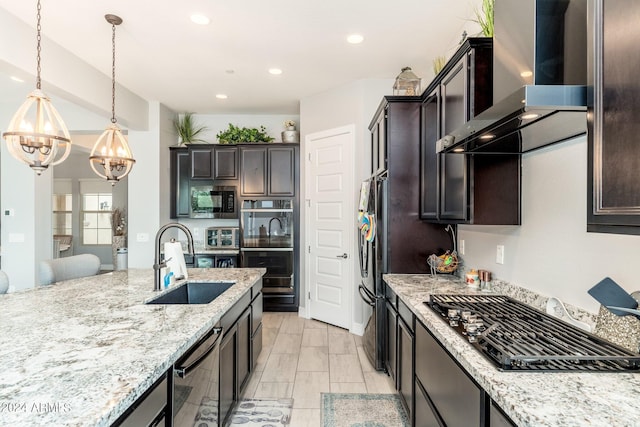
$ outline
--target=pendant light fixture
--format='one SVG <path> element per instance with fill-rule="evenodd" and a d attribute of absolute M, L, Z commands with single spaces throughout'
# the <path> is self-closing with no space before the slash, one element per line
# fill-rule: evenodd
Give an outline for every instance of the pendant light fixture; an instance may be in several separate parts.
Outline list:
<path fill-rule="evenodd" d="M 129 174 L 133 165 L 135 162 L 126 139 L 121 130 L 116 124 L 117 120 L 115 114 L 115 39 L 116 25 L 122 24 L 122 19 L 116 15 L 108 14 L 105 17 L 106 21 L 112 25 L 112 112 L 111 123 L 98 139 L 95 144 L 90 155 L 90 164 L 95 173 L 109 182 L 114 185 L 120 180 Z"/>
<path fill-rule="evenodd" d="M 51 165 L 56 165 L 64 161 L 70 153 L 71 143 L 69 132 L 60 116 L 48 97 L 41 91 L 41 7 L 40 0 L 37 0 L 37 66 L 36 89 L 28 95 L 26 100 L 16 112 L 3 135 L 6 141 L 8 150 L 12 156 L 31 167 L 39 175 Z"/>

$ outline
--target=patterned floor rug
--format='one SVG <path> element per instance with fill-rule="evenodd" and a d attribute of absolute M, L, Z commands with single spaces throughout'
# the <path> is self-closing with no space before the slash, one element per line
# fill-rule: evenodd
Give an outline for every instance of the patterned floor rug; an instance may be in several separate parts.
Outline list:
<path fill-rule="evenodd" d="M 290 425 L 291 411 L 293 404 L 293 399 L 242 399 L 238 404 L 231 417 L 231 422 L 229 427 L 285 427 Z"/>
<path fill-rule="evenodd" d="M 410 424 L 399 397 L 397 394 L 366 394 L 322 393 L 322 407 L 323 427 L 409 427 Z"/>

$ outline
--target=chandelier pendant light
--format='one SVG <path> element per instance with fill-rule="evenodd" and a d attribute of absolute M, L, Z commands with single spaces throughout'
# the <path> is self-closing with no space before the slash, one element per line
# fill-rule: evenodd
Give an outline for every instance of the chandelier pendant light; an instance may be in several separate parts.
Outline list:
<path fill-rule="evenodd" d="M 115 37 L 116 25 L 122 24 L 122 19 L 116 15 L 108 14 L 104 17 L 112 26 L 112 112 L 111 123 L 101 135 L 96 142 L 90 155 L 90 164 L 95 173 L 109 182 L 114 185 L 120 180 L 129 174 L 135 161 L 128 144 L 126 138 L 117 124 L 117 120 L 115 114 Z"/>
<path fill-rule="evenodd" d="M 39 175 L 51 165 L 56 165 L 64 161 L 69 155 L 72 143 L 68 130 L 59 114 L 52 104 L 50 100 L 41 90 L 41 7 L 40 0 L 37 0 L 37 66 L 36 89 L 28 95 L 26 100 L 16 112 L 10 122 L 7 131 L 3 133 L 9 153 L 18 160 L 28 165 Z"/>

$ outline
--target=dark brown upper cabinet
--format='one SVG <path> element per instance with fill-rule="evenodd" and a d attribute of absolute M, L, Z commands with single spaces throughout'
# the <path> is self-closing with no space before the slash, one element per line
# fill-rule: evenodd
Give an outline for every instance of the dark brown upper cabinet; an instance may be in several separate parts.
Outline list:
<path fill-rule="evenodd" d="M 640 68 L 640 52 L 628 42 L 640 39 L 640 29 L 635 18 L 640 14 L 640 4 L 635 0 L 590 0 L 590 20 L 588 28 L 594 32 L 590 39 L 589 87 L 593 87 L 593 96 L 588 105 L 588 194 L 587 231 L 625 234 L 640 234 L 640 145 L 637 140 L 640 133 L 640 102 L 640 86 L 637 73 Z"/>
<path fill-rule="evenodd" d="M 244 197 L 295 197 L 295 183 L 297 174 L 298 162 L 296 161 L 298 145 L 291 145 L 287 144 L 275 146 L 260 145 L 252 146 L 241 146 L 240 151 L 240 167 L 241 171 L 240 184 L 240 195 Z"/>
<path fill-rule="evenodd" d="M 469 120 L 492 105 L 492 40 L 488 38 L 471 38 L 466 40 L 428 87 L 422 98 L 420 150 L 421 156 L 420 197 L 420 218 L 432 222 L 455 223 L 492 224 L 520 224 L 520 155 L 477 155 L 457 153 L 436 153 L 436 142 L 443 136 L 462 126 Z"/>
<path fill-rule="evenodd" d="M 188 148 L 172 148 L 170 150 L 170 218 L 189 217 L 190 213 L 189 197 L 190 175 L 190 158 Z"/>
<path fill-rule="evenodd" d="M 238 168 L 237 147 L 233 147 L 212 145 L 194 146 L 189 147 L 189 151 L 191 171 L 191 179 L 196 180 L 237 180 L 239 175 Z"/>

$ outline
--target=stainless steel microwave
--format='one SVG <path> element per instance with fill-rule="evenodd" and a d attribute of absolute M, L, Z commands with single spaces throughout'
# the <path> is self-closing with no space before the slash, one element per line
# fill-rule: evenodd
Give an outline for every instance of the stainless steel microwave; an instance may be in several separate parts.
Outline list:
<path fill-rule="evenodd" d="M 190 218 L 207 218 L 238 219 L 238 213 L 236 195 L 236 188 L 232 186 L 217 186 L 209 184 L 201 184 L 197 185 L 192 185 L 190 189 Z"/>

